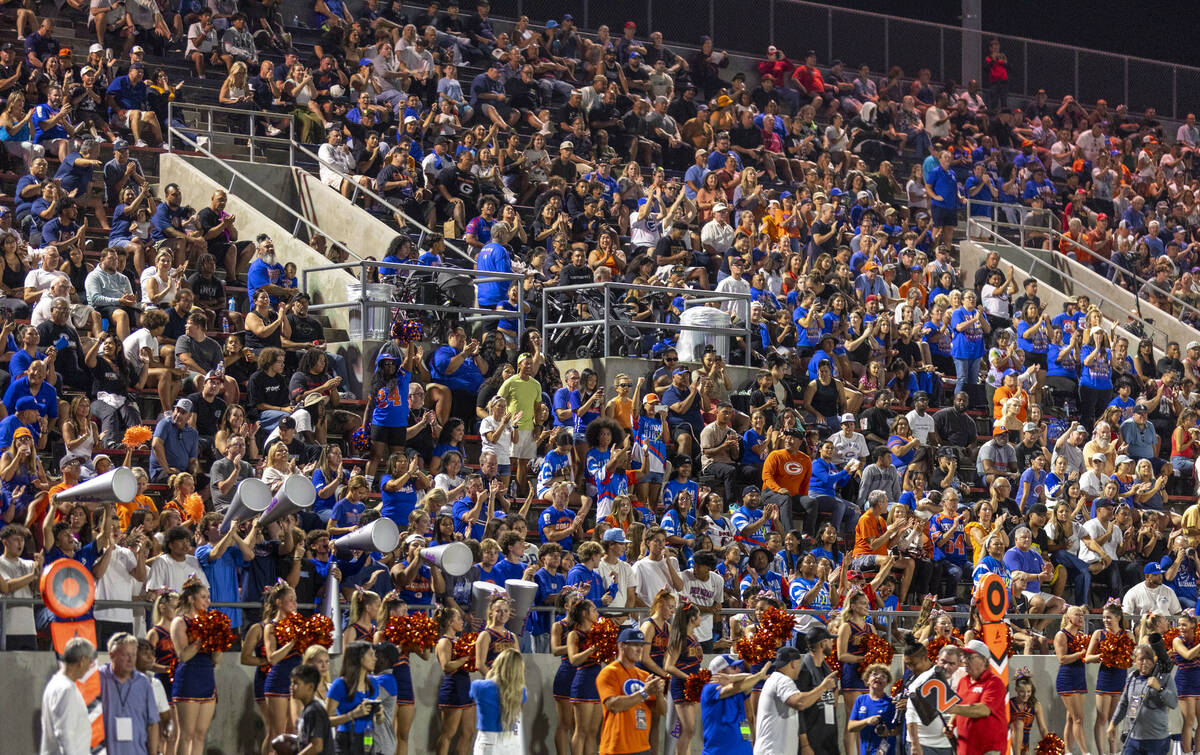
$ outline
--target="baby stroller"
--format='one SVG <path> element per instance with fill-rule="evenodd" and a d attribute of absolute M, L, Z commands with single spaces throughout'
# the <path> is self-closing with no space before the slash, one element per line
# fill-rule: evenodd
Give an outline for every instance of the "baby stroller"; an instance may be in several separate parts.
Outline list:
<path fill-rule="evenodd" d="M 643 352 L 641 331 L 634 326 L 630 306 L 622 301 L 610 300 L 609 312 L 605 313 L 603 291 L 576 291 L 574 296 L 547 298 L 546 323 L 559 324 L 590 320 L 608 320 L 610 343 L 609 353 L 616 356 L 636 356 Z M 560 357 L 593 358 L 604 356 L 604 325 L 587 325 L 571 328 L 553 328 L 548 337 L 550 347 L 549 352 Z"/>

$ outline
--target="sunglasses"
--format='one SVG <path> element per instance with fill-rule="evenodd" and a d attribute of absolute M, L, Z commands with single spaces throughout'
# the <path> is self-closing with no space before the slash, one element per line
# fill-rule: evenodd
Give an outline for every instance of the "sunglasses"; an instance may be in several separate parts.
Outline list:
<path fill-rule="evenodd" d="M 665 358 L 664 361 L 666 363 L 674 363 L 678 362 L 678 358 Z"/>
<path fill-rule="evenodd" d="M 616 385 L 616 387 L 621 388 L 628 388 L 632 387 L 632 383 L 621 383 Z"/>

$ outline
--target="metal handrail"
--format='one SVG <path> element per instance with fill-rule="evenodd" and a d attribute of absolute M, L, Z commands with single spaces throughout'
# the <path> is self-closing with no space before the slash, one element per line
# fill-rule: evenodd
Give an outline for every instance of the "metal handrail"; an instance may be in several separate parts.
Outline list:
<path fill-rule="evenodd" d="M 1005 223 L 1006 221 L 1000 220 L 1000 210 L 1015 209 L 1021 214 L 1022 222 L 1017 224 L 1008 223 L 1008 225 L 1017 225 L 1025 228 L 1024 220 L 1027 216 L 1030 209 L 1023 204 L 1005 203 L 967 198 L 965 208 L 967 217 L 973 217 L 971 210 L 972 206 L 980 206 L 989 208 L 991 221 Z M 1060 218 L 1052 212 L 1047 212 L 1051 222 L 1051 228 L 1061 231 L 1062 227 Z M 1044 230 L 1045 226 L 1027 226 L 1032 229 Z M 974 215 L 978 218 L 983 216 Z"/>
<path fill-rule="evenodd" d="M 1081 264 L 1061 254 L 1053 253 L 1049 260 L 1043 259 L 1034 254 L 1028 249 L 1010 240 L 993 227 L 996 223 L 981 222 L 973 218 L 968 218 L 968 231 L 973 228 L 991 238 L 992 242 L 1004 246 L 1022 257 L 1029 275 L 1043 279 L 1033 271 L 1039 267 L 1059 275 L 1064 282 L 1069 282 L 1071 286 L 1081 288 L 1097 302 L 1105 302 L 1111 294 L 1095 288 L 1073 270 L 1072 266 Z M 1134 311 L 1128 313 L 1130 317 L 1138 322 L 1148 331 L 1152 331 L 1161 337 L 1162 343 L 1158 348 L 1165 351 L 1166 344 L 1172 339 L 1168 333 L 1154 323 L 1141 317 L 1140 312 Z M 1106 316 L 1114 327 L 1124 327 L 1124 323 L 1120 323 Z M 1059 288 L 1064 295 L 1071 296 L 1073 292 Z M 1065 269 L 1059 268 L 1058 264 L 1064 265 Z M 1087 270 L 1095 275 L 1095 271 Z"/>
<path fill-rule="evenodd" d="M 191 149 L 216 162 L 224 169 L 230 172 L 232 177 L 226 190 L 231 195 L 237 178 L 295 219 L 296 223 L 291 235 L 296 236 L 301 225 L 307 227 L 311 238 L 317 235 L 325 237 L 331 245 L 342 250 L 351 257 L 360 258 L 358 253 L 324 233 L 321 229 L 305 218 L 275 196 L 244 175 L 225 160 L 199 144 L 174 125 L 168 125 L 168 145 L 177 138 Z"/>
<path fill-rule="evenodd" d="M 635 284 L 609 281 L 605 282 L 547 287 L 542 289 L 542 321 L 540 325 L 544 339 L 549 331 L 562 330 L 585 326 L 602 326 L 604 330 L 604 358 L 611 358 L 610 325 L 609 311 L 613 302 L 610 292 L 614 289 L 637 291 L 641 293 L 659 293 L 678 294 L 680 289 L 662 286 Z M 602 289 L 604 313 L 603 319 L 581 320 L 559 323 L 546 323 L 545 318 L 548 295 Z M 723 335 L 745 337 L 745 363 L 747 367 L 752 366 L 753 349 L 751 345 L 753 333 L 748 316 L 741 327 L 730 328 L 673 323 L 649 322 L 632 320 L 622 323 L 622 327 L 632 327 L 639 330 L 701 331 Z M 696 302 L 731 301 L 744 302 L 748 314 L 753 298 L 751 294 L 745 293 L 685 289 L 695 296 Z"/>

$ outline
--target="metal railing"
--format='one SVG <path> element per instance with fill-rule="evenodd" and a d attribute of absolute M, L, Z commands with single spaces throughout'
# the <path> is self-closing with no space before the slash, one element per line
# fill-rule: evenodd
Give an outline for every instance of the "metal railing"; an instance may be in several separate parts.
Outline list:
<path fill-rule="evenodd" d="M 243 139 L 247 146 L 247 162 L 255 163 L 260 149 L 276 148 L 288 154 L 287 167 L 313 174 L 312 168 L 323 166 L 351 184 L 354 190 L 348 199 L 352 202 L 360 195 L 367 196 L 394 215 L 403 219 L 406 224 L 417 228 L 422 233 L 417 246 L 423 246 L 425 240 L 433 231 L 372 189 L 363 186 L 334 166 L 323 163 L 319 156 L 295 139 L 294 119 L 289 114 L 257 110 L 248 110 L 203 104 L 173 102 L 169 104 L 169 118 L 176 111 L 196 114 L 204 125 L 189 124 L 183 130 L 191 130 L 207 138 L 211 147 L 218 138 L 236 143 Z M 248 118 L 250 127 L 245 134 L 216 128 L 213 115 L 218 114 Z M 287 120 L 287 136 L 267 136 L 259 134 L 256 126 L 259 121 L 274 123 L 282 120 Z M 473 263 L 474 257 L 450 240 L 446 240 L 446 249 L 462 259 Z M 297 160 L 298 154 L 311 159 L 311 165 Z M 169 132 L 168 147 L 172 144 Z"/>
<path fill-rule="evenodd" d="M 1044 232 L 1046 226 L 1027 223 L 1032 209 L 1021 204 L 1005 203 L 968 198 L 966 200 L 964 219 L 972 216 L 977 220 L 984 217 L 994 222 L 1005 223 L 1035 232 Z M 1058 231 L 1062 230 L 1061 220 L 1056 214 L 1047 210 L 1042 210 L 1048 216 L 1050 228 Z M 987 208 L 987 215 L 976 214 L 972 211 L 976 208 Z M 1018 219 L 1017 223 L 1013 223 L 1012 218 L 1014 213 Z"/>
<path fill-rule="evenodd" d="M 310 313 L 357 307 L 362 325 L 361 336 L 366 339 L 370 310 L 375 309 L 400 309 L 439 314 L 452 314 L 462 318 L 470 318 L 471 323 L 515 319 L 517 323 L 517 335 L 518 341 L 525 330 L 525 292 L 521 284 L 525 278 L 524 274 L 487 271 L 454 267 L 434 267 L 416 264 L 361 259 L 353 262 L 333 263 L 300 271 L 300 290 L 308 292 L 308 274 L 325 271 L 358 269 L 358 280 L 364 285 L 368 280 L 368 270 L 374 268 L 386 268 L 399 271 L 396 275 L 406 274 L 418 278 L 423 276 L 457 278 L 459 286 L 470 287 L 472 296 L 478 284 L 508 281 L 517 287 L 517 312 L 511 312 L 475 307 L 442 305 L 403 301 L 381 301 L 367 298 L 367 289 L 363 285 L 358 301 L 326 302 L 310 305 Z"/>
<path fill-rule="evenodd" d="M 302 227 L 308 230 L 310 239 L 319 236 L 325 237 L 330 245 L 343 251 L 349 256 L 356 259 L 361 256 L 355 251 L 327 235 L 318 227 L 295 211 L 285 203 L 240 172 L 225 159 L 216 155 L 206 147 L 200 145 L 183 130 L 171 124 L 167 130 L 168 144 L 172 145 L 176 140 L 186 145 L 188 149 L 216 162 L 221 168 L 228 171 L 231 177 L 225 189 L 230 195 L 235 194 L 234 188 L 239 179 L 249 189 L 296 220 L 291 235 L 298 236 Z"/>
<path fill-rule="evenodd" d="M 970 238 L 1001 246 L 1017 260 L 1007 260 L 1023 268 L 1029 276 L 1036 278 L 1047 286 L 1069 297 L 1085 294 L 1103 309 L 1105 303 L 1112 303 L 1112 284 L 1100 287 L 1090 282 L 1086 272 L 1098 277 L 1096 273 L 1077 262 L 1057 252 L 1041 250 L 1046 254 L 1044 258 L 1032 250 L 1012 241 L 1000 231 L 1003 224 L 968 218 L 968 232 Z M 1144 319 L 1136 308 L 1128 313 L 1129 318 L 1139 323 L 1158 349 L 1165 351 L 1167 342 L 1173 340 L 1169 333 L 1150 320 Z M 1106 312 L 1105 317 L 1115 325 L 1123 328 L 1127 325 Z M 1136 292 L 1131 292 L 1134 298 L 1138 299 Z M 973 230 L 980 236 L 970 235 Z"/>
<path fill-rule="evenodd" d="M 612 328 L 617 325 L 611 318 L 612 306 L 616 301 L 612 295 L 613 290 L 626 291 L 632 290 L 644 294 L 664 293 L 673 296 L 680 294 L 681 289 L 659 286 L 626 283 L 612 281 L 607 282 L 546 287 L 542 289 L 542 320 L 540 324 L 544 341 L 550 343 L 550 332 L 585 327 L 603 327 L 603 358 L 612 357 Z M 546 322 L 547 298 L 552 295 L 569 294 L 589 290 L 601 290 L 603 298 L 603 319 L 577 320 L 555 323 Z M 618 324 L 622 328 L 631 327 L 641 331 L 667 330 L 684 332 L 697 331 L 710 334 L 732 336 L 745 338 L 745 366 L 752 366 L 752 327 L 748 316 L 743 318 L 742 326 L 720 327 L 675 323 L 638 321 L 632 319 Z M 743 309 L 748 315 L 752 302 L 752 294 L 682 289 L 693 297 L 689 302 L 690 307 L 716 302 L 739 302 L 738 309 Z M 566 306 L 574 306 L 571 301 Z"/>

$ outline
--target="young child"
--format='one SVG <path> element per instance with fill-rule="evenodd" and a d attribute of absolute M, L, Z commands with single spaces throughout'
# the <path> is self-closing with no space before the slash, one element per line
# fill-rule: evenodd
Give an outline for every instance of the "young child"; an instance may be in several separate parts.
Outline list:
<path fill-rule="evenodd" d="M 363 501 L 369 490 L 367 479 L 361 475 L 353 475 L 348 482 L 345 497 L 334 505 L 328 527 L 330 537 L 335 537 L 352 531 L 358 526 L 359 518 L 365 509 Z"/>
<path fill-rule="evenodd" d="M 155 673 L 156 659 L 155 646 L 148 640 L 142 637 L 138 642 L 138 647 L 136 659 L 136 670 L 147 676 L 152 685 L 155 704 L 160 716 L 159 723 L 161 732 L 166 732 L 171 720 L 171 705 L 162 682 Z"/>
<path fill-rule="evenodd" d="M 321 679 L 321 674 L 315 666 L 304 664 L 293 669 L 291 676 L 291 693 L 301 707 L 301 712 L 296 724 L 297 738 L 297 755 L 333 755 L 333 738 L 329 717 L 324 706 L 316 698 L 316 691 Z"/>
<path fill-rule="evenodd" d="M 1043 708 L 1036 696 L 1036 691 L 1028 669 L 1022 668 L 1016 673 L 1015 690 L 1015 697 L 1010 700 L 1009 718 L 1010 722 L 1010 740 L 1013 745 L 1013 755 L 1025 755 L 1029 752 L 1031 736 L 1035 720 L 1040 733 L 1044 736 L 1047 732 Z"/>

